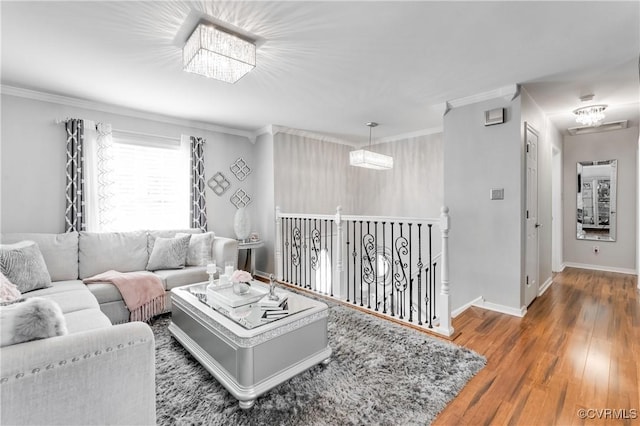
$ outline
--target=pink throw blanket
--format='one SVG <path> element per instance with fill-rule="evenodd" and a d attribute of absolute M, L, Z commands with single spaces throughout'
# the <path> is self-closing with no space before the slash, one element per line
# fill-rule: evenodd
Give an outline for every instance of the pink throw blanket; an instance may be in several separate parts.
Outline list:
<path fill-rule="evenodd" d="M 85 284 L 96 283 L 110 283 L 116 286 L 120 292 L 126 305 L 130 312 L 130 321 L 147 321 L 151 318 L 161 313 L 165 310 L 165 293 L 162 282 L 159 277 L 149 272 L 134 272 L 122 273 L 114 270 L 110 270 L 82 280 Z"/>

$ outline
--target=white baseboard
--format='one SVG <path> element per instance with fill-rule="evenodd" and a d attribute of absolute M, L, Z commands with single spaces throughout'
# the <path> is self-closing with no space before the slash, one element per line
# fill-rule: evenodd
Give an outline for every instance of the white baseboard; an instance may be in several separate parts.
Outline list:
<path fill-rule="evenodd" d="M 538 297 L 543 295 L 546 290 L 550 287 L 553 281 L 552 282 L 552 277 L 549 277 L 539 289 L 538 296 Z"/>
<path fill-rule="evenodd" d="M 566 262 L 564 266 L 569 267 L 584 269 L 594 270 L 627 274 L 636 275 L 637 271 L 633 269 L 625 268 L 610 267 L 606 266 L 585 264 L 579 263 L 570 262 Z"/>
<path fill-rule="evenodd" d="M 510 315 L 518 317 L 524 317 L 528 309 L 524 306 L 519 309 L 510 307 L 504 305 L 488 302 L 481 297 L 479 302 L 474 303 L 474 306 L 493 311 Z"/>
<path fill-rule="evenodd" d="M 451 313 L 452 318 L 454 318 L 463 313 L 464 311 L 473 306 L 476 306 L 476 304 L 483 301 L 482 297 L 478 297 L 478 298 L 471 301 L 465 304 L 461 307 L 454 310 Z"/>

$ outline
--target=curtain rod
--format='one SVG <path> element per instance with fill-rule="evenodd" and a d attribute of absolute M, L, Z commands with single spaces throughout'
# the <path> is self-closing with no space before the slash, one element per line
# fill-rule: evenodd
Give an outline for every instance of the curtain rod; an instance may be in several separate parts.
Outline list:
<path fill-rule="evenodd" d="M 138 132 L 129 130 L 119 129 L 112 128 L 112 133 L 117 133 L 125 135 L 139 136 L 147 138 L 151 138 L 155 139 L 175 141 L 181 139 L 181 136 L 168 136 L 152 134 L 142 132 Z M 57 124 L 62 124 L 73 118 L 69 117 L 65 117 L 64 119 L 56 119 L 55 122 Z M 82 118 L 77 118 L 83 120 L 89 120 Z"/>

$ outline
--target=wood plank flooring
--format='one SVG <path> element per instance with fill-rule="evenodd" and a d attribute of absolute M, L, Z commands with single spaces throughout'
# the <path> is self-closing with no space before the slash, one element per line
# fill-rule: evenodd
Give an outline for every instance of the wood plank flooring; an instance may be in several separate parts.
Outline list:
<path fill-rule="evenodd" d="M 526 317 L 519 318 L 477 308 L 469 308 L 452 322 L 458 333 L 453 342 L 474 350 L 487 358 L 487 365 L 436 418 L 434 425 L 600 425 L 605 424 L 640 425 L 640 300 L 636 276 L 623 274 L 568 268 L 555 276 L 553 285 L 529 307 Z M 584 409 L 590 418 L 583 419 L 578 415 Z"/>

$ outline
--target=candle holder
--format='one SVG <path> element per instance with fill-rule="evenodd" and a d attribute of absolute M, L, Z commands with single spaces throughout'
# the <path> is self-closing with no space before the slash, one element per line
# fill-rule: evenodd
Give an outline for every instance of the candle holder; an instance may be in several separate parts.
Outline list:
<path fill-rule="evenodd" d="M 276 301 L 280 298 L 276 295 L 275 291 L 276 287 L 276 280 L 274 275 L 270 273 L 269 277 L 270 283 L 269 294 L 268 299 Z"/>
<path fill-rule="evenodd" d="M 216 263 L 211 263 L 207 265 L 206 271 L 209 277 L 209 286 L 215 286 L 215 275 L 217 272 L 217 267 Z"/>

